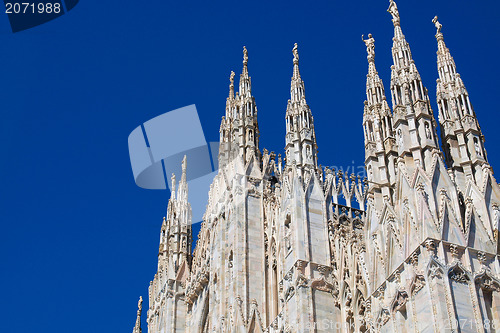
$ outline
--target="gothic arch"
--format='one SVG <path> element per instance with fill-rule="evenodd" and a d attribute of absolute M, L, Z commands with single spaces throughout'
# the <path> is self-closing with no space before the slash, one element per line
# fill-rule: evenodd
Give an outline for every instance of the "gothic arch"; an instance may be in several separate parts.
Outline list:
<path fill-rule="evenodd" d="M 473 308 L 475 305 L 474 297 L 471 293 L 471 275 L 458 260 L 450 268 L 448 272 L 449 281 L 451 292 L 456 318 L 458 322 L 470 322 L 470 328 L 472 332 L 477 330 L 476 326 L 475 313 L 468 310 Z"/>
<path fill-rule="evenodd" d="M 482 271 L 475 275 L 474 280 L 474 281 L 479 288 L 495 291 L 500 292 L 500 281 L 499 281 L 488 271 L 483 269 Z"/>
<path fill-rule="evenodd" d="M 476 288 L 476 292 L 484 324 L 489 326 L 489 331 L 495 332 L 495 329 L 494 325 L 497 325 L 500 320 L 500 282 L 488 271 L 483 269 L 480 273 L 476 274 L 474 280 Z"/>
<path fill-rule="evenodd" d="M 432 278 L 437 276 L 441 277 L 444 273 L 445 269 L 442 264 L 437 261 L 434 257 L 431 257 L 426 267 L 426 271 L 428 276 Z"/>
<path fill-rule="evenodd" d="M 448 272 L 448 276 L 450 280 L 458 282 L 468 284 L 471 279 L 470 273 L 466 270 L 460 262 L 456 262 L 454 265 L 449 268 Z"/>

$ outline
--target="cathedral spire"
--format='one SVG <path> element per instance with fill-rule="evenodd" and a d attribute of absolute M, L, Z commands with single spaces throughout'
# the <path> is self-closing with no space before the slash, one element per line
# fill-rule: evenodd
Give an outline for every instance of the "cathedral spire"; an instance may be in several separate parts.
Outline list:
<path fill-rule="evenodd" d="M 375 198 L 381 201 L 385 198 L 390 198 L 391 194 L 390 187 L 395 181 L 395 174 L 394 161 L 397 155 L 394 149 L 395 143 L 392 126 L 393 120 L 385 95 L 383 83 L 379 76 L 375 66 L 375 40 L 370 33 L 365 41 L 362 35 L 362 39 L 366 46 L 368 65 L 368 72 L 366 82 L 366 98 L 363 119 L 363 127 L 365 135 L 365 165 L 368 172 L 368 179 L 370 183 L 370 192 L 376 193 Z"/>
<path fill-rule="evenodd" d="M 222 167 L 231 161 L 235 160 L 238 155 L 242 156 L 245 162 L 249 160 L 251 156 L 255 156 L 260 159 L 261 154 L 258 148 L 259 142 L 259 132 L 257 118 L 257 108 L 255 104 L 255 100 L 251 93 L 251 80 L 248 69 L 248 52 L 246 47 L 243 47 L 243 67 L 239 83 L 239 91 L 234 93 L 234 79 L 235 75 L 232 71 L 230 77 L 229 95 L 226 101 L 226 115 L 222 119 L 220 129 L 219 167 Z"/>
<path fill-rule="evenodd" d="M 437 57 L 437 64 L 439 77 L 436 90 L 443 147 L 447 164 L 453 170 L 458 185 L 465 185 L 465 179 L 477 180 L 482 178 L 482 164 L 488 164 L 484 147 L 484 139 L 467 91 L 459 73 L 457 73 L 455 62 L 444 41 L 443 33 L 441 32 L 442 26 L 436 15 L 432 21 L 437 29 L 435 36 L 438 44 Z"/>
<path fill-rule="evenodd" d="M 407 167 L 412 168 L 420 166 L 425 169 L 433 164 L 434 153 L 439 153 L 438 144 L 436 136 L 436 124 L 429 100 L 427 90 L 424 86 L 411 54 L 410 46 L 402 32 L 399 12 L 395 0 L 390 0 L 388 11 L 391 15 L 394 28 L 394 33 L 392 51 L 393 63 L 391 77 L 391 92 L 393 104 L 394 129 L 397 135 L 398 156 L 412 156 L 411 160 L 407 159 Z"/>
<path fill-rule="evenodd" d="M 317 167 L 317 148 L 312 114 L 310 109 L 305 100 L 305 92 L 304 83 L 300 75 L 299 66 L 299 62 L 298 45 L 295 43 L 292 51 L 293 55 L 293 72 L 290 91 L 291 97 L 288 101 L 286 116 L 286 148 L 287 164 L 291 165 L 293 163 L 300 167 Z"/>
<path fill-rule="evenodd" d="M 142 333 L 141 322 L 142 305 L 142 301 L 143 303 L 142 296 L 139 299 L 138 306 L 136 322 L 133 331 L 133 333 Z"/>
<path fill-rule="evenodd" d="M 390 111 L 386 101 L 385 91 L 384 88 L 383 83 L 379 76 L 375 66 L 375 40 L 371 34 L 369 34 L 368 39 L 364 40 L 362 35 L 362 39 L 366 46 L 368 65 L 369 63 L 366 85 L 367 102 L 370 107 L 377 104 L 382 104 L 382 111 L 385 113 L 389 113 Z"/>

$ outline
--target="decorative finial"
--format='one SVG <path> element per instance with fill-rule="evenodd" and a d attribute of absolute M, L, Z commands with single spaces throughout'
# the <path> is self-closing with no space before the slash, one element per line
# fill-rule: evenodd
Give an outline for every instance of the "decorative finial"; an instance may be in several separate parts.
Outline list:
<path fill-rule="evenodd" d="M 364 35 L 361 36 L 363 41 L 365 44 L 366 45 L 367 57 L 369 60 L 373 60 L 375 56 L 375 41 L 371 34 L 368 34 L 368 39 L 366 40 L 364 39 Z"/>
<path fill-rule="evenodd" d="M 294 56 L 294 57 L 293 61 L 294 65 L 298 65 L 299 61 L 298 48 L 298 44 L 296 43 L 295 42 L 294 47 L 292 51 Z"/>
<path fill-rule="evenodd" d="M 172 198 L 175 198 L 176 186 L 176 177 L 174 173 L 172 173 L 171 180 L 171 194 Z"/>
<path fill-rule="evenodd" d="M 243 65 L 246 66 L 247 66 L 248 60 L 248 52 L 246 48 L 246 46 L 244 46 L 243 49 Z"/>
<path fill-rule="evenodd" d="M 234 79 L 235 75 L 234 71 L 231 71 L 230 78 L 230 85 L 234 87 Z"/>
<path fill-rule="evenodd" d="M 437 30 L 436 34 L 440 34 L 441 32 L 442 24 L 440 24 L 438 20 L 438 16 L 435 16 L 432 21 L 432 23 L 434 23 Z"/>
<path fill-rule="evenodd" d="M 398 9 L 396 4 L 394 0 L 390 0 L 390 5 L 387 11 L 391 14 L 393 18 L 392 20 L 394 24 L 395 25 L 399 25 L 400 21 L 400 17 Z"/>
<path fill-rule="evenodd" d="M 230 86 L 229 99 L 233 99 L 234 97 L 234 79 L 235 75 L 234 71 L 231 71 L 230 78 Z"/>
<path fill-rule="evenodd" d="M 133 331 L 133 333 L 142 333 L 141 322 L 142 304 L 143 301 L 141 296 L 138 303 L 138 308 L 136 322 Z"/>
<path fill-rule="evenodd" d="M 186 176 L 187 162 L 187 157 L 185 154 L 182 161 L 182 177 L 184 180 Z"/>

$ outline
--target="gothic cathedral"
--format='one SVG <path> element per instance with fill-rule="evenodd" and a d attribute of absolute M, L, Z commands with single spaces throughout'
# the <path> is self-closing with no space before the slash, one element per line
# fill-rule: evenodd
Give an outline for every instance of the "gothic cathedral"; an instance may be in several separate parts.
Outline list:
<path fill-rule="evenodd" d="M 437 100 L 442 147 L 438 143 L 436 120 L 425 88 L 402 30 L 396 2 L 391 0 L 389 9 L 394 27 L 390 89 L 391 109 L 375 65 L 375 40 L 370 34 L 366 40 L 368 66 L 363 121 L 367 180 L 318 166 L 316 138 L 312 113 L 306 101 L 304 85 L 300 72 L 297 45 L 293 48 L 293 73 L 286 113 L 285 158 L 260 148 L 257 110 L 248 69 L 248 52 L 244 49 L 243 68 L 237 93 L 232 72 L 225 112 L 220 128 L 219 170 L 211 185 L 207 207 L 195 247 L 192 252 L 191 212 L 186 177 L 187 160 L 183 161 L 181 178 L 177 185 L 174 176 L 171 196 L 161 230 L 157 272 L 149 287 L 148 332 L 153 333 L 186 332 L 270 332 L 500 332 L 500 263 L 499 259 L 500 191 L 487 158 L 483 136 L 467 91 L 445 42 L 437 16 L 433 21 L 436 27 L 438 75 Z M 141 299 L 134 333 L 140 333 Z M 345 204 L 339 204 L 339 196 L 345 197 Z"/>

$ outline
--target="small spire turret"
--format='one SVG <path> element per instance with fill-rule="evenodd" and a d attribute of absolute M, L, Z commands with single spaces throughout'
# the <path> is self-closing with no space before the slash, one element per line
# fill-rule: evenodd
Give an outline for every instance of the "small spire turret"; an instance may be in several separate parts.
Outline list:
<path fill-rule="evenodd" d="M 248 69 L 248 50 L 244 45 L 243 50 L 243 67 L 239 83 L 239 91 L 234 93 L 234 80 L 235 74 L 231 71 L 230 82 L 229 96 L 226 101 L 226 115 L 222 119 L 220 129 L 219 167 L 223 167 L 235 159 L 239 154 L 243 156 L 244 161 L 248 161 L 252 156 L 256 156 L 260 160 L 261 153 L 258 148 L 259 138 L 259 132 L 257 118 L 257 108 L 255 104 L 255 100 L 251 93 L 251 80 Z"/>
<path fill-rule="evenodd" d="M 305 95 L 305 90 L 304 83 L 301 77 L 299 67 L 299 61 L 298 46 L 296 42 L 292 50 L 293 56 L 293 74 L 291 79 L 290 98 L 287 105 L 286 116 L 286 159 L 287 165 L 291 165 L 295 163 L 300 169 L 303 167 L 309 167 L 317 168 L 317 148 L 312 114 L 310 109 L 306 102 Z"/>
<path fill-rule="evenodd" d="M 363 125 L 365 136 L 365 165 L 368 171 L 368 177 L 371 185 L 369 190 L 373 193 L 380 193 L 374 196 L 379 199 L 391 196 L 390 186 L 395 182 L 395 172 L 394 163 L 397 153 L 393 148 L 395 144 L 392 125 L 393 122 L 392 115 L 386 100 L 383 83 L 379 76 L 375 66 L 375 40 L 370 33 L 365 41 L 362 35 L 362 39 L 366 46 L 368 65 L 369 63 L 366 85 L 366 98 L 363 117 Z"/>
<path fill-rule="evenodd" d="M 366 85 L 367 102 L 370 107 L 377 104 L 382 104 L 383 107 L 382 110 L 385 113 L 390 112 L 386 101 L 385 92 L 384 88 L 383 83 L 379 76 L 375 66 L 375 40 L 370 33 L 365 41 L 362 34 L 362 39 L 366 46 L 368 65 L 369 63 Z"/>

